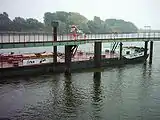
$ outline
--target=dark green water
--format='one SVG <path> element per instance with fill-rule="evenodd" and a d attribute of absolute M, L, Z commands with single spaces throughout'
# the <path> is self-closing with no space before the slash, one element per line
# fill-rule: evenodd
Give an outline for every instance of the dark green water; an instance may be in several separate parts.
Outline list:
<path fill-rule="evenodd" d="M 67 78 L 63 74 L 39 76 L 24 78 L 9 79 L 4 82 L 0 82 L 0 116 L 10 118 L 14 120 L 159 120 L 160 118 L 160 53 L 160 43 L 154 43 L 154 57 L 152 65 L 145 65 L 141 64 L 133 65 L 128 65 L 121 67 L 108 68 L 101 72 L 101 78 L 98 77 L 94 78 L 93 76 L 94 72 L 77 73 L 73 73 L 71 77 Z"/>

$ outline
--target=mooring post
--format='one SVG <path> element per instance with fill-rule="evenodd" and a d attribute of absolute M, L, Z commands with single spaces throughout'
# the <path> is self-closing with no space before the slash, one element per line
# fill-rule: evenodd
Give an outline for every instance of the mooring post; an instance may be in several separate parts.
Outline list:
<path fill-rule="evenodd" d="M 71 59 L 72 55 L 71 50 L 72 46 L 68 45 L 65 45 L 65 75 L 71 75 Z"/>
<path fill-rule="evenodd" d="M 95 42 L 94 49 L 94 65 L 96 68 L 100 68 L 101 66 L 101 56 L 102 46 L 102 42 Z M 98 72 L 94 72 L 94 78 L 100 77 L 98 78 L 100 78 L 101 74 Z"/>
<path fill-rule="evenodd" d="M 94 77 L 93 75 L 94 79 L 95 80 L 100 80 L 101 78 L 101 72 L 94 72 Z"/>
<path fill-rule="evenodd" d="M 122 54 L 123 46 L 122 42 L 120 42 L 120 60 L 122 60 Z"/>
<path fill-rule="evenodd" d="M 145 58 L 147 55 L 148 45 L 148 41 L 145 41 L 145 46 L 144 50 L 145 48 L 144 53 Z"/>
<path fill-rule="evenodd" d="M 146 58 L 147 57 L 148 45 L 148 41 L 145 41 L 144 52 L 144 57 Z M 147 64 L 147 61 L 146 63 L 147 59 L 145 59 L 144 64 Z"/>
<path fill-rule="evenodd" d="M 95 42 L 94 49 L 94 61 L 95 67 L 98 67 L 96 68 L 101 67 L 101 54 L 102 46 L 102 42 Z"/>
<path fill-rule="evenodd" d="M 150 41 L 150 53 L 149 60 L 149 64 L 152 64 L 153 50 L 153 41 Z"/>
<path fill-rule="evenodd" d="M 57 21 L 53 21 L 52 23 L 53 35 L 53 42 L 56 42 L 57 40 L 57 36 L 58 22 Z M 57 63 L 57 46 L 54 46 L 53 44 L 53 62 L 55 66 Z"/>

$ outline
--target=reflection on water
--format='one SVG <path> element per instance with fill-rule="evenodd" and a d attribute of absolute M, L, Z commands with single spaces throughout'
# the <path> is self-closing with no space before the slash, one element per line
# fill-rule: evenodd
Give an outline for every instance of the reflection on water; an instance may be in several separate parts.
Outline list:
<path fill-rule="evenodd" d="M 78 103 L 79 103 L 78 99 L 76 98 L 79 98 L 77 93 L 75 92 L 77 91 L 73 84 L 72 85 L 72 80 L 71 76 L 69 76 L 65 78 L 64 85 L 64 96 L 63 94 L 64 98 L 63 100 L 64 102 L 63 113 L 66 113 L 64 114 L 63 115 L 64 118 L 74 117 L 76 116 L 76 112 L 79 105 Z"/>
<path fill-rule="evenodd" d="M 14 120 L 22 120 L 20 119 L 29 120 L 53 120 L 51 119 L 58 120 L 79 120 L 83 119 L 104 120 L 108 119 L 111 120 L 118 120 L 131 119 L 135 120 L 140 119 L 151 120 L 156 120 L 160 118 L 160 99 L 159 95 L 160 87 L 160 81 L 158 77 L 160 69 L 153 65 L 148 65 L 141 64 L 137 65 L 129 65 L 122 67 L 113 68 L 109 68 L 102 72 L 88 73 L 75 73 L 68 77 L 63 74 L 51 75 L 47 75 L 36 77 L 29 77 L 26 79 L 20 78 L 15 81 L 13 80 L 8 80 L 4 83 L 0 82 L 0 97 L 1 101 L 0 114 L 1 117 L 6 117 L 11 118 Z"/>
<path fill-rule="evenodd" d="M 102 95 L 101 82 L 101 72 L 94 72 L 93 86 L 92 90 L 93 89 L 92 95 L 93 93 L 92 97 L 93 101 L 92 99 L 92 110 L 93 108 L 92 113 L 92 119 L 96 119 L 94 120 L 101 119 L 102 118 L 100 112 L 101 114 L 101 112 L 103 108 L 103 99 L 101 93 Z"/>

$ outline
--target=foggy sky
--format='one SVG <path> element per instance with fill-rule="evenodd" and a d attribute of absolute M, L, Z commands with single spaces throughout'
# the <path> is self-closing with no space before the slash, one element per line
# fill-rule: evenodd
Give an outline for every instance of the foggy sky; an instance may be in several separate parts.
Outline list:
<path fill-rule="evenodd" d="M 70 12 L 78 12 L 83 15 L 89 19 L 93 19 L 93 16 L 98 16 L 102 18 L 103 20 L 111 18 L 123 19 L 124 20 L 133 22 L 138 28 L 144 28 L 145 25 L 150 25 L 152 29 L 160 29 L 160 14 L 159 16 L 160 8 L 160 0 L 0 0 L 0 13 L 4 12 L 8 13 L 11 19 L 12 19 L 17 16 L 20 16 L 26 18 L 32 17 L 37 19 L 41 21 L 43 21 L 43 17 L 45 12 L 65 11 Z"/>

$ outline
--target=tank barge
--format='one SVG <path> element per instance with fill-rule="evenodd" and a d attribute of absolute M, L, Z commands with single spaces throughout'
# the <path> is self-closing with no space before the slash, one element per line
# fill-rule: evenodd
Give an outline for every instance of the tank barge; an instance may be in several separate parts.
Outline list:
<path fill-rule="evenodd" d="M 57 61 L 56 66 L 53 62 L 53 59 L 54 53 L 49 53 L 43 52 L 45 53 L 39 53 L 25 54 L 17 55 L 13 53 L 9 54 L 10 55 L 1 54 L 0 57 L 0 77 L 4 77 L 21 76 L 28 75 L 43 74 L 51 72 L 54 73 L 60 73 L 65 72 L 66 67 L 65 62 L 64 53 L 58 53 L 57 56 Z M 115 51 L 115 52 L 106 49 L 104 54 L 101 55 L 101 58 L 100 67 L 119 66 L 119 65 L 132 64 L 140 63 L 145 62 L 148 57 L 148 53 L 146 57 L 144 54 L 144 48 L 134 47 L 123 47 L 122 58 L 120 59 L 119 53 Z M 87 68 L 94 68 L 96 67 L 94 61 L 94 53 L 90 53 L 79 51 L 77 51 L 72 57 L 71 68 L 71 72 L 76 72 L 74 71 L 82 70 L 82 71 Z"/>

